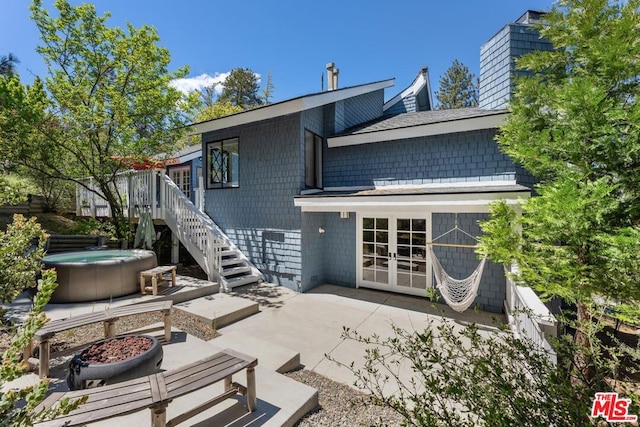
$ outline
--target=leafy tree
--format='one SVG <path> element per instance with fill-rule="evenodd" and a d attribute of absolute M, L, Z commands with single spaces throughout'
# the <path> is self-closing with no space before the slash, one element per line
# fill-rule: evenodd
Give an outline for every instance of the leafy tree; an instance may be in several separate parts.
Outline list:
<path fill-rule="evenodd" d="M 196 118 L 197 122 L 207 121 L 210 120 L 226 116 L 244 111 L 245 110 L 241 107 L 233 104 L 227 101 L 218 101 L 209 106 L 204 108 L 197 114 Z"/>
<path fill-rule="evenodd" d="M 6 76 L 11 75 L 15 73 L 15 65 L 20 62 L 17 57 L 11 53 L 7 54 L 9 55 L 4 55 L 0 56 L 0 75 Z"/>
<path fill-rule="evenodd" d="M 23 350 L 29 346 L 34 334 L 47 320 L 43 310 L 56 287 L 56 274 L 54 270 L 44 270 L 38 285 L 38 291 L 34 297 L 33 306 L 24 322 L 14 332 L 9 348 L 0 355 L 0 424 L 7 426 L 29 426 L 35 422 L 54 418 L 58 415 L 67 413 L 81 404 L 83 400 L 73 402 L 66 398 L 59 408 L 35 411 L 36 407 L 44 400 L 49 385 L 47 380 L 40 381 L 37 385 L 8 389 L 7 384 L 23 375 L 27 367 L 23 358 Z M 6 232 L 0 232 L 0 264 L 2 271 L 0 282 L 0 299 L 5 302 L 11 302 L 25 287 L 34 285 L 35 275 L 40 268 L 40 261 L 43 254 L 46 235 L 34 218 L 26 220 L 20 215 L 15 215 L 13 223 L 9 225 Z M 0 204 L 19 202 L 19 189 L 0 187 Z M 8 328 L 4 311 L 0 316 L 3 328 Z M 35 241 L 37 246 L 33 247 Z"/>
<path fill-rule="evenodd" d="M 474 82 L 474 75 L 470 73 L 468 67 L 461 63 L 456 59 L 439 80 L 439 89 L 436 93 L 436 97 L 438 101 L 438 109 L 455 109 L 469 107 L 474 107 L 478 105 L 478 90 L 477 86 Z"/>
<path fill-rule="evenodd" d="M 609 350 L 598 338 L 598 324 L 592 321 L 594 310 L 600 304 L 618 304 L 615 309 L 639 321 L 640 282 L 640 94 L 640 1 L 613 2 L 606 0 L 562 0 L 545 18 L 545 24 L 539 31 L 556 49 L 550 52 L 536 52 L 523 56 L 518 63 L 518 67 L 529 72 L 518 81 L 510 107 L 511 112 L 498 140 L 503 150 L 539 178 L 538 195 L 522 203 L 522 215 L 518 215 L 502 202 L 493 206 L 491 219 L 483 225 L 482 250 L 495 261 L 508 264 L 515 261 L 520 270 L 514 279 L 524 281 L 547 298 L 560 297 L 576 307 L 574 340 L 581 346 L 573 361 L 578 383 L 590 384 L 603 368 L 598 362 Z"/>
<path fill-rule="evenodd" d="M 234 68 L 224 82 L 224 88 L 218 100 L 224 102 L 228 102 L 245 110 L 261 105 L 265 103 L 259 94 L 259 78 L 253 71 L 247 68 Z"/>
<path fill-rule="evenodd" d="M 123 199 L 115 185 L 117 174 L 127 168 L 119 159 L 149 156 L 162 152 L 172 152 L 174 143 L 184 133 L 184 126 L 190 122 L 189 114 L 195 103 L 196 93 L 186 100 L 178 90 L 168 85 L 172 79 L 185 77 L 187 69 L 183 68 L 175 72 L 168 72 L 170 57 L 168 50 L 157 45 L 159 38 L 155 29 L 147 25 L 137 28 L 128 23 L 126 30 L 108 27 L 106 23 L 110 15 L 98 16 L 94 6 L 89 4 L 73 7 L 65 0 L 56 0 L 55 5 L 59 12 L 59 17 L 51 17 L 40 0 L 35 0 L 31 6 L 32 18 L 39 30 L 43 44 L 37 48 L 48 66 L 49 73 L 44 86 L 37 80 L 27 95 L 37 93 L 45 113 L 41 118 L 37 108 L 29 110 L 29 106 L 13 105 L 22 120 L 22 132 L 32 123 L 33 133 L 15 132 L 8 138 L 6 134 L 2 137 L 5 147 L 19 163 L 53 178 L 73 181 L 82 185 L 80 178 L 90 176 L 97 188 L 96 192 L 110 204 L 112 211 L 112 221 L 117 227 L 119 237 L 124 236 L 123 217 Z M 64 170 L 48 159 L 54 153 L 58 153 L 73 170 Z"/>

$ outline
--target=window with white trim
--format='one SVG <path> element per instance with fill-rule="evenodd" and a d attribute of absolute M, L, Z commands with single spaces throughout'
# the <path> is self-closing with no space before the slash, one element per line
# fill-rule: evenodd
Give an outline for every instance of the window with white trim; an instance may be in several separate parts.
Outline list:
<path fill-rule="evenodd" d="M 305 188 L 322 188 L 322 150 L 323 142 L 321 137 L 308 130 L 305 130 Z"/>
<path fill-rule="evenodd" d="M 207 189 L 234 187 L 239 187 L 239 141 L 237 137 L 218 141 L 209 142 L 206 146 L 207 178 Z"/>

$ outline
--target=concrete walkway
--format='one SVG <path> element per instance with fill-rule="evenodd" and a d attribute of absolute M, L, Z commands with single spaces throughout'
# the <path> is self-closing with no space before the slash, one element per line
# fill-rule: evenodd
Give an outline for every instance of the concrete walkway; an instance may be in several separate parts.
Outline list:
<path fill-rule="evenodd" d="M 389 336 L 393 333 L 391 325 L 394 324 L 406 330 L 423 330 L 429 318 L 439 323 L 443 316 L 462 325 L 473 321 L 489 334 L 496 331 L 496 325 L 504 323 L 504 316 L 470 310 L 460 313 L 455 312 L 445 305 L 432 303 L 425 298 L 408 296 L 361 288 L 357 289 L 331 285 L 322 285 L 304 294 L 300 294 L 278 286 L 261 284 L 238 288 L 232 295 L 253 300 L 260 303 L 261 312 L 219 330 L 222 335 L 233 332 L 251 336 L 300 352 L 300 362 L 304 367 L 341 383 L 352 385 L 355 378 L 349 370 L 327 359 L 326 354 L 347 365 L 354 361 L 356 366 L 361 366 L 367 345 L 342 338 L 343 328 L 348 328 L 366 336 L 377 334 L 383 337 Z M 407 369 L 406 375 L 411 375 Z"/>

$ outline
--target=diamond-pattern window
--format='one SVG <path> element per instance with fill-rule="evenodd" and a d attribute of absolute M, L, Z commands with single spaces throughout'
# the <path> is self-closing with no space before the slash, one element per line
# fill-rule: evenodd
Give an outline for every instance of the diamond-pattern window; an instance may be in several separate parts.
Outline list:
<path fill-rule="evenodd" d="M 238 138 L 234 138 L 224 140 L 211 142 L 207 143 L 207 188 L 237 187 L 239 184 L 238 176 L 239 162 L 239 147 Z"/>

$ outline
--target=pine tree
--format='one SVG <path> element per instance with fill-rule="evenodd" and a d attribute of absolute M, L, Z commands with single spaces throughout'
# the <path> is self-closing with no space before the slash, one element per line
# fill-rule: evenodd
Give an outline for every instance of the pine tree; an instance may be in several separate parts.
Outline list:
<path fill-rule="evenodd" d="M 222 102 L 228 102 L 245 110 L 261 105 L 265 102 L 259 94 L 259 77 L 251 70 L 247 68 L 234 68 L 224 82 L 224 88 L 218 100 Z"/>
<path fill-rule="evenodd" d="M 15 73 L 15 68 L 16 64 L 20 62 L 16 56 L 11 53 L 7 54 L 9 55 L 4 55 L 0 56 L 0 76 L 6 76 L 11 75 Z"/>
<path fill-rule="evenodd" d="M 477 86 L 474 82 L 474 75 L 470 73 L 468 67 L 461 63 L 456 59 L 451 66 L 439 80 L 439 89 L 436 93 L 436 97 L 438 101 L 438 109 L 455 109 L 469 107 L 474 107 L 478 105 L 478 91 Z"/>

